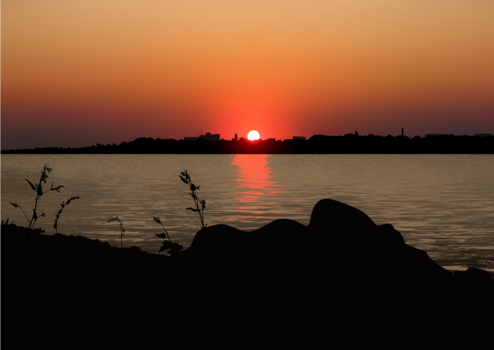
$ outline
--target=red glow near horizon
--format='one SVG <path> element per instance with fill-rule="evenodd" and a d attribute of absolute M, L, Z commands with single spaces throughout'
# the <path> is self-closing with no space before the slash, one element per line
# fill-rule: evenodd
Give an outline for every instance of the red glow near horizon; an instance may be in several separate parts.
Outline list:
<path fill-rule="evenodd" d="M 278 2 L 262 1 L 241 2 L 227 1 L 204 2 L 192 0 L 169 6 L 168 2 L 106 1 L 66 2 L 59 0 L 38 1 L 3 1 L 2 6 L 2 66 L 1 107 L 2 149 L 49 147 L 87 147 L 92 145 L 127 142 L 143 137 L 180 139 L 209 131 L 226 139 L 245 137 L 254 126 L 264 139 L 290 139 L 294 136 L 343 135 L 358 130 L 359 134 L 397 135 L 403 126 L 408 134 L 423 136 L 427 133 L 471 134 L 493 132 L 494 90 L 494 52 L 492 44 L 494 1 L 380 2 L 341 2 L 335 7 L 332 2 L 316 1 L 309 6 L 303 1 L 288 1 L 280 13 Z"/>

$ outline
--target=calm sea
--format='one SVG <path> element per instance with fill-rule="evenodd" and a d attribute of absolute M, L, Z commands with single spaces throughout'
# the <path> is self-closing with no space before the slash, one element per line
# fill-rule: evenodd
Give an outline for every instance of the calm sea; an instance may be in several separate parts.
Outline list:
<path fill-rule="evenodd" d="M 17 224 L 26 225 L 27 221 L 19 208 L 14 208 L 9 202 L 17 203 L 30 215 L 34 206 L 35 194 L 25 179 L 37 184 L 44 163 L 53 169 L 48 178 L 48 184 L 63 185 L 61 193 L 52 190 L 40 199 L 39 210 L 47 214 L 36 223 L 49 234 L 55 233 L 53 224 L 61 203 L 73 196 L 81 197 L 65 207 L 58 223 L 58 232 L 69 235 L 81 235 L 120 246 L 120 229 L 116 222 L 106 222 L 116 215 L 123 223 L 125 234 L 123 238 L 124 246 L 136 245 L 149 252 L 157 253 L 161 240 L 154 235 L 161 232 L 161 227 L 152 217 L 159 217 L 174 240 L 188 247 L 201 225 L 197 213 L 185 209 L 193 205 L 188 188 L 178 177 L 180 171 L 187 169 L 196 185 L 201 185 L 198 196 L 206 201 L 205 218 L 207 225 L 228 224 L 244 230 L 254 230 L 278 218 L 289 218 L 308 225 L 312 208 L 320 199 L 329 198 L 341 201 L 362 210 L 377 224 L 390 223 L 400 232 L 409 245 L 427 251 L 431 258 L 448 269 L 463 269 L 470 266 L 494 271 L 494 155 L 1 155 L 1 220 L 9 219 Z"/>

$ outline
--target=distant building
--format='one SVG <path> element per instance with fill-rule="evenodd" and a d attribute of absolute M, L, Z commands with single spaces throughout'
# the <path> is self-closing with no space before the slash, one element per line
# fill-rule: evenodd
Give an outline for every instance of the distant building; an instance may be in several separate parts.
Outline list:
<path fill-rule="evenodd" d="M 425 134 L 425 137 L 434 137 L 449 136 L 455 136 L 452 134 Z"/>
<path fill-rule="evenodd" d="M 306 138 L 307 137 L 302 136 L 293 136 L 293 140 L 304 140 L 305 142 Z"/>
<path fill-rule="evenodd" d="M 478 137 L 490 137 L 494 136 L 493 134 L 489 133 L 485 133 L 481 134 L 476 134 L 473 136 Z"/>
<path fill-rule="evenodd" d="M 202 138 L 207 140 L 214 141 L 219 141 L 220 139 L 220 134 L 212 134 L 209 132 L 208 132 L 204 135 L 200 135 L 199 138 L 200 139 Z"/>
<path fill-rule="evenodd" d="M 204 139 L 212 141 L 219 141 L 220 139 L 220 134 L 212 134 L 209 132 L 208 132 L 204 135 L 200 135 L 197 137 L 184 137 L 184 140 L 187 141 L 195 141 L 200 139 Z"/>

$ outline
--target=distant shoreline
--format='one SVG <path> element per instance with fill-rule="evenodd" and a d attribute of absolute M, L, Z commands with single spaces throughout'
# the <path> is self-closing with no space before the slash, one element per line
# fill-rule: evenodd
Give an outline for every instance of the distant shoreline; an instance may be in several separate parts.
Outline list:
<path fill-rule="evenodd" d="M 411 138 L 404 136 L 376 136 L 372 135 L 362 136 L 351 134 L 343 136 L 335 136 L 315 135 L 307 140 L 264 140 L 250 141 L 246 139 L 213 141 L 202 139 L 195 141 L 191 141 L 168 139 L 155 139 L 142 137 L 130 142 L 123 142 L 119 145 L 113 144 L 103 145 L 99 144 L 88 147 L 72 148 L 51 147 L 28 149 L 16 149 L 2 150 L 0 154 L 494 154 L 494 137 L 459 136 L 447 135 L 422 138 L 418 136 Z"/>

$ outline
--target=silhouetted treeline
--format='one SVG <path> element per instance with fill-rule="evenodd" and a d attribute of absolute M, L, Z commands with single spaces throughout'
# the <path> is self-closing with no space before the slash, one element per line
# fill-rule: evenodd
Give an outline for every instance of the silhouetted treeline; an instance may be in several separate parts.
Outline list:
<path fill-rule="evenodd" d="M 449 154 L 494 154 L 494 136 L 485 137 L 448 135 L 427 137 L 387 136 L 376 136 L 371 134 L 366 136 L 359 136 L 352 133 L 342 136 L 315 135 L 307 140 L 264 140 L 250 141 L 246 139 L 211 141 L 200 139 L 196 141 L 191 141 L 168 139 L 156 139 L 142 137 L 130 142 L 123 142 L 119 145 L 106 145 L 98 144 L 90 147 L 74 148 L 62 148 L 56 147 L 13 150 L 3 150 L 2 153 L 33 154 L 51 153 L 62 154 L 177 154 L 353 154 L 425 154 L 432 153 Z"/>

